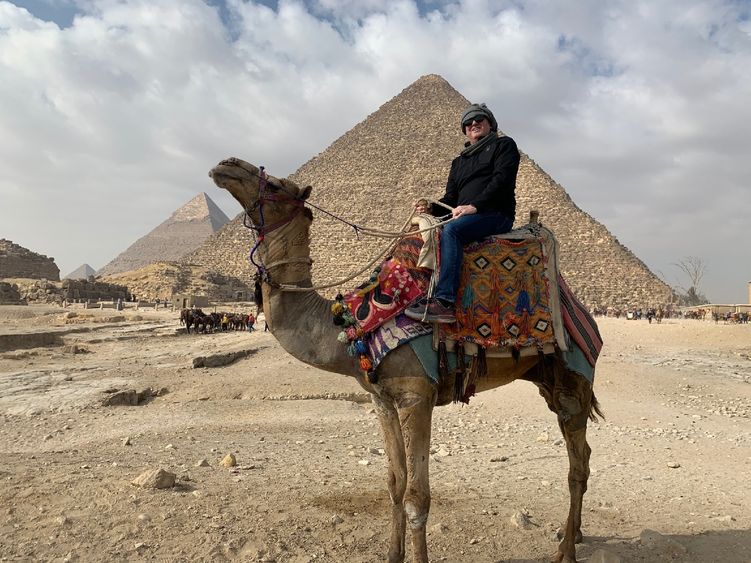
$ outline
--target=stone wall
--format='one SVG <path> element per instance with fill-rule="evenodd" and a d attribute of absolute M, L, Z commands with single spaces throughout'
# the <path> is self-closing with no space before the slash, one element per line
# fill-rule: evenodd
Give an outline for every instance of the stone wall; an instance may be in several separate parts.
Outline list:
<path fill-rule="evenodd" d="M 121 299 L 125 301 L 130 299 L 130 293 L 128 289 L 125 285 L 114 284 L 101 281 L 95 281 L 66 279 L 61 282 L 61 296 L 69 301 L 82 300 L 114 300 Z"/>
<path fill-rule="evenodd" d="M 54 258 L 35 253 L 6 239 L 0 239 L 0 279 L 13 278 L 25 278 L 55 280 L 59 280 L 59 269 L 54 262 Z"/>

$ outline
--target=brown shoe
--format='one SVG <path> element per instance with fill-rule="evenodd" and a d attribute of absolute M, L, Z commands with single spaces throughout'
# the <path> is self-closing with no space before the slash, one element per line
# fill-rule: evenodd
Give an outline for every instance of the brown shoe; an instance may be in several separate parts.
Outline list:
<path fill-rule="evenodd" d="M 439 301 L 435 299 L 430 299 L 426 304 L 421 301 L 411 306 L 405 310 L 405 315 L 412 319 L 427 323 L 433 322 L 450 324 L 456 322 L 456 319 L 453 306 L 448 307 L 444 305 Z"/>

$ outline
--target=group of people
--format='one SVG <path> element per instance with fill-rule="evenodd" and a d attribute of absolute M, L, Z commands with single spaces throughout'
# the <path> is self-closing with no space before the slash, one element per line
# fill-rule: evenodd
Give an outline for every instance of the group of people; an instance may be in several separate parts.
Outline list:
<path fill-rule="evenodd" d="M 230 331 L 244 331 L 253 332 L 255 328 L 256 317 L 253 312 L 247 313 L 238 313 L 222 312 L 204 313 L 201 309 L 193 308 L 181 310 L 180 319 L 180 323 L 185 326 L 188 333 L 190 333 L 192 328 L 194 332 L 208 333 Z M 267 325 L 264 330 L 268 330 Z"/>

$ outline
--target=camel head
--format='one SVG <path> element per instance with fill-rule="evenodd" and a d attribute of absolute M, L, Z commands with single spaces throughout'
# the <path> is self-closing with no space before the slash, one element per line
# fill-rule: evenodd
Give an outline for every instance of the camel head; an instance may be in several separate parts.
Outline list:
<path fill-rule="evenodd" d="M 238 158 L 232 157 L 222 161 L 209 171 L 209 175 L 218 187 L 225 189 L 236 199 L 247 213 L 254 225 L 258 226 L 275 224 L 281 222 L 290 217 L 300 209 L 303 201 L 308 198 L 312 190 L 310 186 L 301 189 L 296 183 L 287 179 L 279 179 L 270 175 L 266 174 L 266 184 L 261 198 L 260 181 L 261 177 L 259 168 Z M 307 208 L 303 211 L 309 218 L 312 216 Z M 263 211 L 263 218 L 261 218 L 261 206 Z M 263 202 L 263 206 L 258 205 Z"/>

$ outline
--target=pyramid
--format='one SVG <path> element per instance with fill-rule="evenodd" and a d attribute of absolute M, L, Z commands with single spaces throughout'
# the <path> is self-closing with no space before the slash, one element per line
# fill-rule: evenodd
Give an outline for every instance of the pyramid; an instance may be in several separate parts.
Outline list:
<path fill-rule="evenodd" d="M 202 192 L 177 210 L 166 220 L 146 235 L 140 238 L 124 251 L 97 272 L 97 275 L 109 275 L 134 270 L 157 261 L 175 261 L 199 246 L 212 234 L 226 224 L 229 220 L 222 210 L 215 204 L 207 194 Z"/>
<path fill-rule="evenodd" d="M 89 276 L 95 275 L 96 272 L 89 264 L 85 263 L 64 277 L 63 279 L 71 279 L 75 280 L 80 279 L 88 280 Z"/>
<path fill-rule="evenodd" d="M 302 185 L 313 185 L 312 202 L 350 223 L 397 231 L 409 214 L 414 200 L 424 196 L 437 199 L 443 194 L 450 163 L 462 148 L 465 139 L 459 128 L 458 117 L 469 102 L 439 75 L 428 75 L 419 79 L 337 140 L 327 149 L 300 167 L 290 178 Z M 517 183 L 517 203 L 516 226 L 526 224 L 531 209 L 539 210 L 541 222 L 553 231 L 559 241 L 561 270 L 568 283 L 587 306 L 647 306 L 670 302 L 672 290 L 600 223 L 576 206 L 564 189 L 523 152 Z M 345 278 L 368 263 L 383 247 L 382 240 L 362 237 L 357 239 L 351 227 L 313 209 L 315 219 L 311 231 L 314 284 L 323 284 Z M 246 259 L 253 240 L 242 224 L 242 216 L 238 216 L 185 258 L 248 281 L 254 273 Z M 351 280 L 338 289 L 347 290 L 358 284 Z M 236 155 L 255 164 L 252 155 Z M 503 116 L 499 111 L 496 116 L 502 128 Z M 367 278 L 363 273 L 356 280 Z"/>
<path fill-rule="evenodd" d="M 54 263 L 54 258 L 36 253 L 7 239 L 2 238 L 0 242 L 0 279 L 13 279 L 17 278 L 40 279 L 59 281 L 59 267 Z"/>

